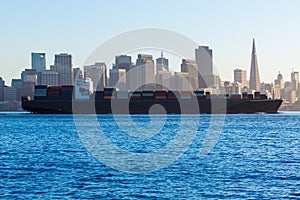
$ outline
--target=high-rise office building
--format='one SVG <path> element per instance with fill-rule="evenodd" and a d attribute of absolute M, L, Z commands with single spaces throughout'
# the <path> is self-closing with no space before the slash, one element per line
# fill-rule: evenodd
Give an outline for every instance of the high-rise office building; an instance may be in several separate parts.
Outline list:
<path fill-rule="evenodd" d="M 23 82 L 22 85 L 21 96 L 29 96 L 31 100 L 32 99 L 34 98 L 35 84 L 34 82 Z"/>
<path fill-rule="evenodd" d="M 246 87 L 247 85 L 247 77 L 246 70 L 239 69 L 235 69 L 234 72 L 234 83 L 237 84 L 235 83 L 240 83 L 242 87 Z"/>
<path fill-rule="evenodd" d="M 36 70 L 32 69 L 25 69 L 25 70 L 21 72 L 21 78 L 23 82 L 31 82 L 35 84 L 35 86 L 38 82 L 37 77 L 38 76 Z"/>
<path fill-rule="evenodd" d="M 198 81 L 198 86 L 201 88 L 214 87 L 214 80 L 213 69 L 212 54 L 212 50 L 207 46 L 199 46 L 198 49 L 195 50 L 195 54 L 196 62 L 198 66 L 198 74 L 199 72 Z"/>
<path fill-rule="evenodd" d="M 138 54 L 138 57 L 136 61 L 136 64 L 131 71 L 130 76 L 131 76 L 130 83 L 131 81 L 131 86 L 130 90 L 141 89 L 139 90 L 148 89 L 154 89 L 155 87 L 155 75 L 154 62 L 152 58 L 152 55 L 142 54 Z"/>
<path fill-rule="evenodd" d="M 86 78 L 90 78 L 93 83 L 93 90 L 96 91 L 102 91 L 107 85 L 107 71 L 106 64 L 104 63 L 95 63 L 94 65 L 84 66 L 84 77 Z"/>
<path fill-rule="evenodd" d="M 32 69 L 36 70 L 38 72 L 42 72 L 46 70 L 46 62 L 45 53 L 33 53 L 32 51 L 31 56 L 31 63 Z"/>
<path fill-rule="evenodd" d="M 252 54 L 251 57 L 251 63 L 250 76 L 249 87 L 250 91 L 252 90 L 259 91 L 260 89 L 260 79 L 258 65 L 256 50 L 255 41 L 253 38 Z"/>
<path fill-rule="evenodd" d="M 1 76 L 0 78 L 0 101 L 3 101 L 4 99 L 4 92 L 5 82 L 2 78 Z"/>
<path fill-rule="evenodd" d="M 113 68 L 120 69 L 125 69 L 126 71 L 126 89 L 129 90 L 130 88 L 130 74 L 129 72 L 132 67 L 133 67 L 132 63 L 131 56 L 124 55 L 120 55 L 115 57 L 115 67 Z"/>
<path fill-rule="evenodd" d="M 277 74 L 277 79 L 275 79 L 275 85 L 278 85 L 280 88 L 280 90 L 284 89 L 284 82 L 282 74 L 279 72 L 278 76 Z"/>
<path fill-rule="evenodd" d="M 74 83 L 76 79 L 77 78 L 82 78 L 83 77 L 82 72 L 82 70 L 81 69 L 77 67 L 78 68 L 74 68 L 73 70 L 74 74 Z"/>
<path fill-rule="evenodd" d="M 116 87 L 120 90 L 126 90 L 126 70 L 124 69 L 118 69 L 114 68 L 109 70 L 109 86 L 112 87 Z"/>
<path fill-rule="evenodd" d="M 190 82 L 191 82 L 190 79 L 189 73 L 183 72 L 175 72 L 175 86 L 176 90 L 192 90 Z"/>
<path fill-rule="evenodd" d="M 126 71 L 126 72 L 130 70 L 130 66 L 132 65 L 131 56 L 123 55 L 118 55 L 120 56 L 116 56 L 115 59 L 115 68 L 118 69 L 125 69 Z"/>
<path fill-rule="evenodd" d="M 18 95 L 17 88 L 6 86 L 4 88 L 4 101 L 20 101 L 20 99 L 18 99 Z"/>
<path fill-rule="evenodd" d="M 297 94 L 299 83 L 299 74 L 298 72 L 294 72 L 294 70 L 291 74 L 291 84 L 292 90 L 296 91 Z"/>
<path fill-rule="evenodd" d="M 61 54 L 56 54 L 55 56 L 54 65 L 52 69 L 54 71 L 58 72 L 59 80 L 59 85 L 73 85 L 74 83 L 73 64 L 72 55 L 63 53 Z"/>
<path fill-rule="evenodd" d="M 41 84 L 42 82 L 42 77 L 41 73 L 45 71 L 46 69 L 46 62 L 45 53 L 33 53 L 32 51 L 31 56 L 31 68 L 36 71 L 37 75 L 37 84 Z"/>
<path fill-rule="evenodd" d="M 197 89 L 198 87 L 198 67 L 196 61 L 187 59 L 182 59 L 181 70 L 181 72 L 184 72 L 189 74 L 189 79 L 191 86 L 193 89 Z"/>
<path fill-rule="evenodd" d="M 58 86 L 59 85 L 58 81 L 59 83 L 59 76 L 58 72 L 53 71 L 49 70 L 45 70 L 47 71 L 42 72 L 42 85 L 54 86 Z"/>
<path fill-rule="evenodd" d="M 157 89 L 162 90 L 170 90 L 172 89 L 170 79 L 171 81 L 172 73 L 169 71 L 165 71 L 161 70 L 160 72 L 159 70 L 155 77 L 157 86 L 156 85 Z"/>
<path fill-rule="evenodd" d="M 22 86 L 23 82 L 22 79 L 12 79 L 11 84 L 11 86 L 17 89 L 17 98 L 19 102 L 21 100 L 21 96 Z"/>
<path fill-rule="evenodd" d="M 163 57 L 163 52 L 161 52 L 161 57 L 156 59 L 156 74 L 160 71 L 169 71 L 169 61 L 168 59 Z"/>

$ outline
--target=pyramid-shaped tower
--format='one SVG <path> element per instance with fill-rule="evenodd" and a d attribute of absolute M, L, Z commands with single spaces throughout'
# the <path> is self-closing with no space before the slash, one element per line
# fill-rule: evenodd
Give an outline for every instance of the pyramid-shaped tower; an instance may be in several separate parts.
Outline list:
<path fill-rule="evenodd" d="M 255 41 L 253 38 L 253 43 L 252 52 L 251 61 L 250 78 L 249 87 L 250 91 L 252 90 L 259 91 L 260 89 L 260 80 L 258 66 L 257 57 L 256 52 Z"/>

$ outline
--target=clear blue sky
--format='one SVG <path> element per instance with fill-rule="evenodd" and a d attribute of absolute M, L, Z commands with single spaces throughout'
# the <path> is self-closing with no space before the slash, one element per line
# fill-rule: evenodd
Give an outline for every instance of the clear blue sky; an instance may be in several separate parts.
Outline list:
<path fill-rule="evenodd" d="M 256 43 L 261 80 L 268 82 L 273 81 L 279 70 L 283 74 L 285 80 L 289 80 L 292 67 L 296 71 L 300 71 L 300 1 L 295 0 L 281 1 L 268 0 L 234 1 L 202 1 L 198 0 L 192 1 L 129 1 L 110 0 L 106 1 L 87 1 L 57 0 L 45 1 L 31 0 L 23 1 L 12 0 L 8 1 L 0 0 L 0 30 L 1 34 L 0 41 L 0 74 L 9 86 L 12 78 L 18 78 L 22 70 L 30 67 L 30 52 L 46 52 L 48 68 L 53 62 L 54 54 L 62 52 L 71 53 L 74 57 L 75 66 L 81 66 L 89 54 L 101 43 L 114 36 L 123 32 L 146 27 L 169 29 L 185 35 L 202 45 L 209 45 L 213 50 L 215 64 L 223 80 L 233 80 L 233 69 L 238 68 L 246 69 L 249 77 L 250 59 L 252 38 L 256 38 Z"/>

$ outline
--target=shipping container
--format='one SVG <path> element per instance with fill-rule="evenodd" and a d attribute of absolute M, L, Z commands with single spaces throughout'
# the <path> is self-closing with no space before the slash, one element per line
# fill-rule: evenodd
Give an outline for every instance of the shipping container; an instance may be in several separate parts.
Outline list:
<path fill-rule="evenodd" d="M 47 89 L 49 87 L 46 85 L 35 85 L 35 89 Z"/>
<path fill-rule="evenodd" d="M 96 91 L 95 94 L 95 100 L 100 100 L 104 99 L 104 92 L 102 91 Z"/>
<path fill-rule="evenodd" d="M 141 97 L 141 93 L 143 92 L 137 91 L 133 91 L 135 92 L 131 92 L 130 97 L 132 99 L 140 99 Z"/>
<path fill-rule="evenodd" d="M 115 96 L 111 96 L 107 95 L 108 96 L 104 96 L 105 101 L 106 100 L 115 99 Z"/>
<path fill-rule="evenodd" d="M 248 94 L 248 98 L 249 100 L 253 100 L 253 94 Z"/>
<path fill-rule="evenodd" d="M 254 99 L 260 99 L 260 92 L 254 92 Z"/>
<path fill-rule="evenodd" d="M 52 87 L 48 87 L 47 94 L 47 96 L 51 97 L 49 96 L 56 96 L 54 97 L 60 96 L 61 86 L 50 86 Z"/>
<path fill-rule="evenodd" d="M 248 99 L 248 93 L 246 92 L 242 92 L 242 99 Z"/>
<path fill-rule="evenodd" d="M 180 98 L 180 94 L 179 91 L 169 91 L 167 92 L 168 98 L 169 99 L 175 99 Z"/>
<path fill-rule="evenodd" d="M 40 97 L 44 97 L 47 96 L 47 90 L 48 86 L 46 85 L 36 85 L 35 88 L 35 92 L 34 96 Z"/>
<path fill-rule="evenodd" d="M 154 91 L 142 91 L 142 97 L 145 99 L 153 99 L 154 97 Z"/>
<path fill-rule="evenodd" d="M 260 94 L 260 99 L 268 99 L 267 95 L 265 94 Z"/>
<path fill-rule="evenodd" d="M 231 94 L 230 98 L 233 99 L 241 99 L 241 94 Z"/>
<path fill-rule="evenodd" d="M 167 97 L 167 91 L 159 90 L 157 91 L 155 91 L 155 99 L 166 99 Z"/>
<path fill-rule="evenodd" d="M 47 95 L 47 88 L 43 89 L 45 88 L 41 89 L 37 88 L 39 89 L 35 89 L 35 96 L 44 97 L 48 96 Z"/>

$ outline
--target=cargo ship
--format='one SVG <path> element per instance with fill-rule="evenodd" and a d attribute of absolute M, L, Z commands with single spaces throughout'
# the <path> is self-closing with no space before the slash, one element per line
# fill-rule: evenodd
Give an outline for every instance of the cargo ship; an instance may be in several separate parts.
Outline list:
<path fill-rule="evenodd" d="M 282 101 L 281 99 L 268 99 L 266 95 L 256 92 L 253 94 L 241 93 L 243 94 L 220 95 L 212 94 L 203 90 L 197 91 L 167 91 L 161 90 L 125 91 L 119 91 L 114 88 L 106 88 L 102 91 L 94 91 L 88 82 L 82 80 L 80 84 L 75 84 L 75 86 L 56 86 L 36 85 L 34 99 L 27 97 L 22 97 L 22 108 L 26 111 L 33 113 L 48 114 L 72 114 L 76 113 L 81 114 L 135 114 L 193 114 L 208 113 L 206 114 L 223 113 L 233 114 L 242 113 L 277 113 Z"/>

